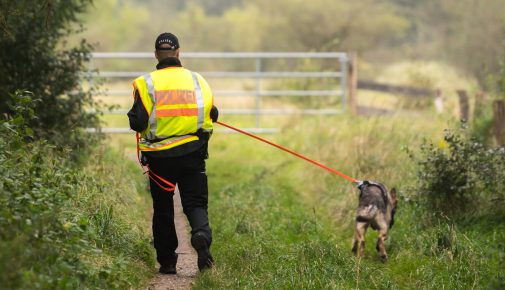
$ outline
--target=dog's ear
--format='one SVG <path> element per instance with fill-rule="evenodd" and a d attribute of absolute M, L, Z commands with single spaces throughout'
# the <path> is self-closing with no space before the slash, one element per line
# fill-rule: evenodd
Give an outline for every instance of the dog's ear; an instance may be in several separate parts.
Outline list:
<path fill-rule="evenodd" d="M 390 191 L 390 195 L 392 200 L 391 200 L 393 207 L 396 207 L 397 205 L 397 193 L 396 188 L 392 188 Z"/>

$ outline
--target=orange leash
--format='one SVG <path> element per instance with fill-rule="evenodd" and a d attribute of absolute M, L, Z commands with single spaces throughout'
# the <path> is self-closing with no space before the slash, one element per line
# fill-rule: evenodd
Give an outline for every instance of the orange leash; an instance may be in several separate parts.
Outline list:
<path fill-rule="evenodd" d="M 166 191 L 171 192 L 175 190 L 176 186 L 172 183 L 168 181 L 160 176 L 154 173 L 149 167 L 150 166 L 146 166 L 148 170 L 145 170 L 140 159 L 140 150 L 139 143 L 140 139 L 140 135 L 137 131 L 136 135 L 137 149 L 137 156 L 139 163 L 145 174 L 147 173 L 148 177 L 154 182 L 161 188 Z M 165 186 L 161 184 L 162 183 L 166 184 L 165 185 Z M 155 176 L 158 180 L 154 179 Z"/>
<path fill-rule="evenodd" d="M 307 161 L 316 165 L 326 170 L 338 175 L 347 180 L 354 183 L 360 183 L 361 181 L 351 177 L 343 173 L 331 168 L 324 165 L 318 162 L 308 158 L 302 155 L 284 147 L 276 144 L 272 142 L 242 130 L 221 122 L 215 122 L 223 126 L 238 132 L 266 143 L 284 151 L 296 156 Z"/>

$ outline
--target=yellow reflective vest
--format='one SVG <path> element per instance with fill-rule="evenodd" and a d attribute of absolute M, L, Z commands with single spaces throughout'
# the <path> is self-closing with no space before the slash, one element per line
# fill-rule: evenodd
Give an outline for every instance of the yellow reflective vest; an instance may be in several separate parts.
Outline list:
<path fill-rule="evenodd" d="M 134 89 L 139 92 L 140 99 L 149 116 L 148 126 L 141 134 L 139 145 L 140 151 L 156 151 L 167 150 L 192 141 L 200 139 L 195 135 L 198 130 L 202 130 L 211 134 L 213 129 L 213 124 L 209 114 L 213 104 L 213 97 L 210 87 L 203 77 L 197 73 L 181 67 L 166 67 L 136 78 L 133 83 Z"/>

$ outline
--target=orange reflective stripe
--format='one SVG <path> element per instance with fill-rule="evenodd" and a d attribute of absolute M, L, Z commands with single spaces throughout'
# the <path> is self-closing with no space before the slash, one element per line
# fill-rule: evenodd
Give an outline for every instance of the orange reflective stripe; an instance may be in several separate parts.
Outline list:
<path fill-rule="evenodd" d="M 171 109 L 160 109 L 156 110 L 156 116 L 159 117 L 165 117 L 184 116 L 197 116 L 198 114 L 198 109 L 196 108 L 173 108 Z"/>
<path fill-rule="evenodd" d="M 156 102 L 156 106 L 166 105 L 183 104 L 196 104 L 196 99 L 194 90 L 163 90 L 161 91 L 156 91 L 155 94 Z"/>

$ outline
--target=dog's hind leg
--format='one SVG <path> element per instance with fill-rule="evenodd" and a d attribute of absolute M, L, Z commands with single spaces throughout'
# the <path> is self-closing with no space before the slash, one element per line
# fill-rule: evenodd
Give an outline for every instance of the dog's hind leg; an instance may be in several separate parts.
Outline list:
<path fill-rule="evenodd" d="M 378 236 L 376 248 L 379 253 L 380 257 L 383 262 L 386 262 L 388 257 L 385 249 L 385 241 L 387 238 L 387 231 L 385 228 L 381 227 L 379 230 L 379 236 Z"/>
<path fill-rule="evenodd" d="M 357 221 L 355 231 L 355 235 L 352 250 L 354 254 L 358 253 L 360 257 L 364 256 L 365 244 L 365 235 L 368 225 L 369 224 L 365 222 L 361 222 Z"/>

